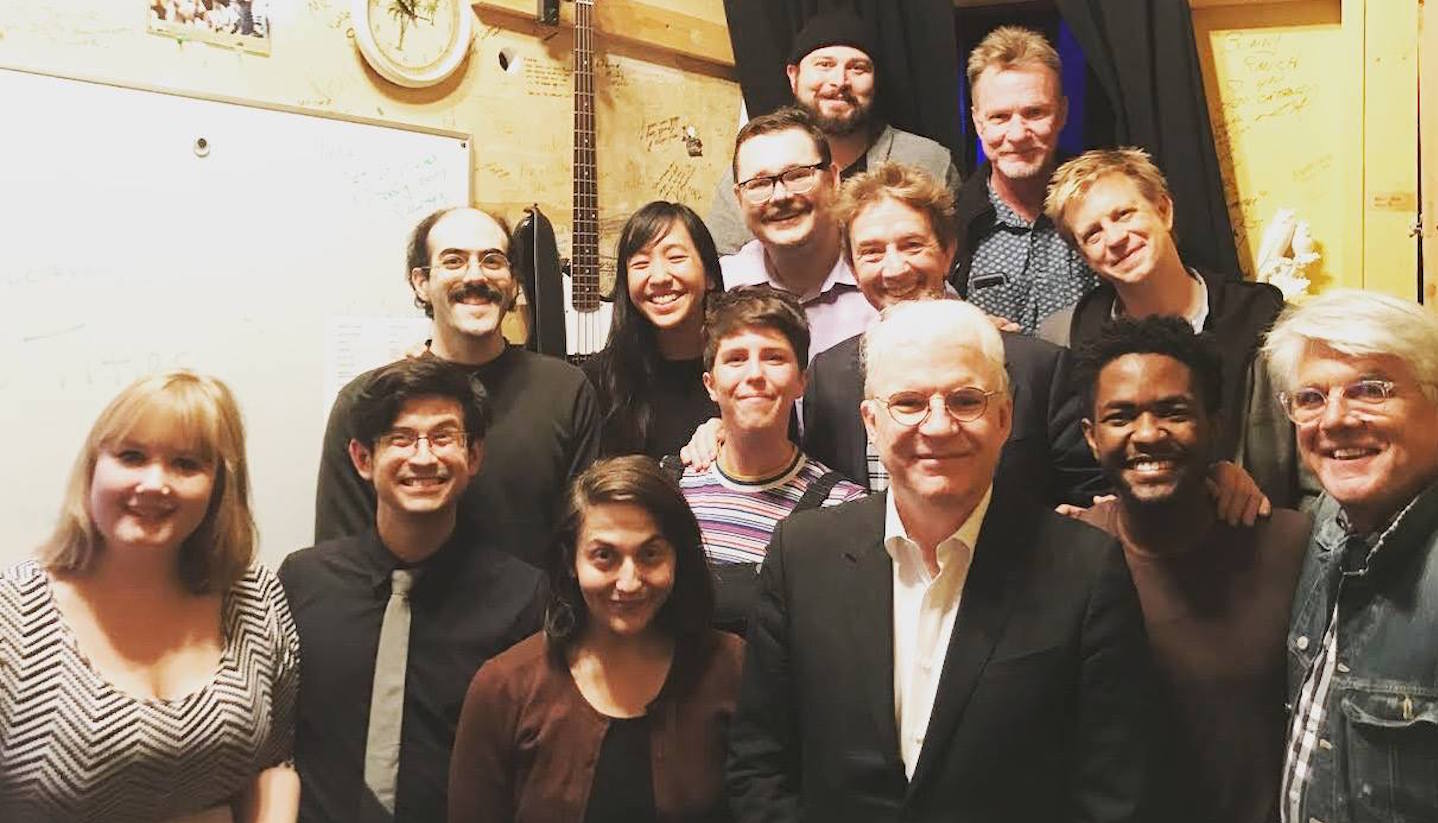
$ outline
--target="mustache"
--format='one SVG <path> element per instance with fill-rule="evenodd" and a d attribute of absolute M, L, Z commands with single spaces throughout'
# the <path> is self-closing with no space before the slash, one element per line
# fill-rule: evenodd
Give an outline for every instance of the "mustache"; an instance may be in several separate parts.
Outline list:
<path fill-rule="evenodd" d="M 495 303 L 503 305 L 506 299 L 506 295 L 487 281 L 477 281 L 459 285 L 451 289 L 448 296 L 452 303 L 474 298 L 482 298 Z"/>
<path fill-rule="evenodd" d="M 809 209 L 806 205 L 800 204 L 787 204 L 783 205 L 770 205 L 765 211 L 762 217 L 763 221 L 773 221 L 782 220 L 801 215 L 807 212 Z"/>

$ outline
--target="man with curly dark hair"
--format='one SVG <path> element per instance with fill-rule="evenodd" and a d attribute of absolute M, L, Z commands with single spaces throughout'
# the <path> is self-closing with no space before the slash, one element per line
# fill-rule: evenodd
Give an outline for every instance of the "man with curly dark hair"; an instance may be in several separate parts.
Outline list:
<path fill-rule="evenodd" d="M 1123 317 L 1107 325 L 1079 352 L 1078 375 L 1086 398 L 1084 432 L 1093 453 L 1118 496 L 1084 512 L 1080 518 L 1119 537 L 1143 612 L 1149 641 L 1161 677 L 1164 727 L 1155 737 L 1159 744 L 1149 819 L 1180 823 L 1263 823 L 1275 819 L 1282 748 L 1285 636 L 1291 602 L 1310 527 L 1307 515 L 1281 508 L 1252 526 L 1232 526 L 1222 520 L 1205 483 L 1220 431 L 1221 362 L 1217 350 L 1181 317 L 1157 316 L 1138 320 Z"/>

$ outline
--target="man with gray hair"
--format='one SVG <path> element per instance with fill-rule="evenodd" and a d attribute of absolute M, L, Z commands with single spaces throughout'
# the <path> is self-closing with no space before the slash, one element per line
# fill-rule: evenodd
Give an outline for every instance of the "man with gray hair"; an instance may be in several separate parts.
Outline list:
<path fill-rule="evenodd" d="M 1380 294 L 1347 289 L 1330 291 L 1283 313 L 1268 336 L 1265 350 L 1284 408 L 1297 427 L 1299 452 L 1325 491 L 1316 508 L 1314 531 L 1297 589 L 1287 641 L 1290 719 L 1280 801 L 1284 823 L 1438 819 L 1438 574 L 1438 320 L 1412 302 Z"/>
<path fill-rule="evenodd" d="M 1013 422 L 1001 337 L 980 310 L 957 300 L 912 300 L 891 306 L 865 335 L 864 424 L 891 479 L 888 491 L 832 508 L 798 513 L 781 523 L 766 552 L 731 738 L 727 782 L 737 820 L 948 821 L 1134 821 L 1147 778 L 1144 730 L 1151 677 L 1138 602 L 1120 549 L 1113 539 L 992 482 L 1001 449 Z M 1044 790 L 1034 791 L 1034 775 L 1043 775 Z"/>

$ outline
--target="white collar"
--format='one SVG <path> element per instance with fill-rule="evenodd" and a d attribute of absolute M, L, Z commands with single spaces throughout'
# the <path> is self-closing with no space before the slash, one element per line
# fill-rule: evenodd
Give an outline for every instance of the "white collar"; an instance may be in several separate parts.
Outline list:
<path fill-rule="evenodd" d="M 952 535 L 940 542 L 936 549 L 936 556 L 941 574 L 958 543 L 969 548 L 971 558 L 976 546 L 978 537 L 991 500 L 993 487 L 991 482 L 983 496 L 966 519 Z M 898 554 L 905 551 L 917 551 L 917 545 L 911 538 L 897 511 L 893 493 L 892 489 L 886 491 L 884 545 L 891 558 L 896 564 L 902 562 Z"/>

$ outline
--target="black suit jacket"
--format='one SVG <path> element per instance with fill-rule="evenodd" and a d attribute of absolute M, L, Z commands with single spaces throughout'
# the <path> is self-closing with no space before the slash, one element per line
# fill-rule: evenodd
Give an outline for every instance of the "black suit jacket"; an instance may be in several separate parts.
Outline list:
<path fill-rule="evenodd" d="M 1092 504 L 1093 496 L 1111 491 L 1081 434 L 1082 404 L 1070 385 L 1069 351 L 1062 347 L 1020 334 L 1002 332 L 1008 376 L 1013 396 L 1013 426 L 996 471 L 996 483 L 1028 491 L 1037 502 L 1050 507 L 1065 502 L 1086 507 Z M 866 448 L 867 438 L 858 407 L 863 397 L 864 374 L 859 358 L 861 336 L 854 336 L 817 355 L 809 367 L 803 406 L 805 453 L 868 488 Z"/>
<path fill-rule="evenodd" d="M 928 731 L 912 781 L 906 781 L 894 713 L 891 560 L 883 544 L 885 495 L 791 516 L 778 527 L 762 567 L 760 599 L 750 624 L 746 659 L 726 776 L 732 806 L 739 821 L 964 821 L 968 823 L 1068 823 L 1072 821 L 1133 821 L 1145 782 L 1151 672 L 1140 610 L 1119 544 L 1103 533 L 996 488 L 980 533 L 942 669 Z"/>

